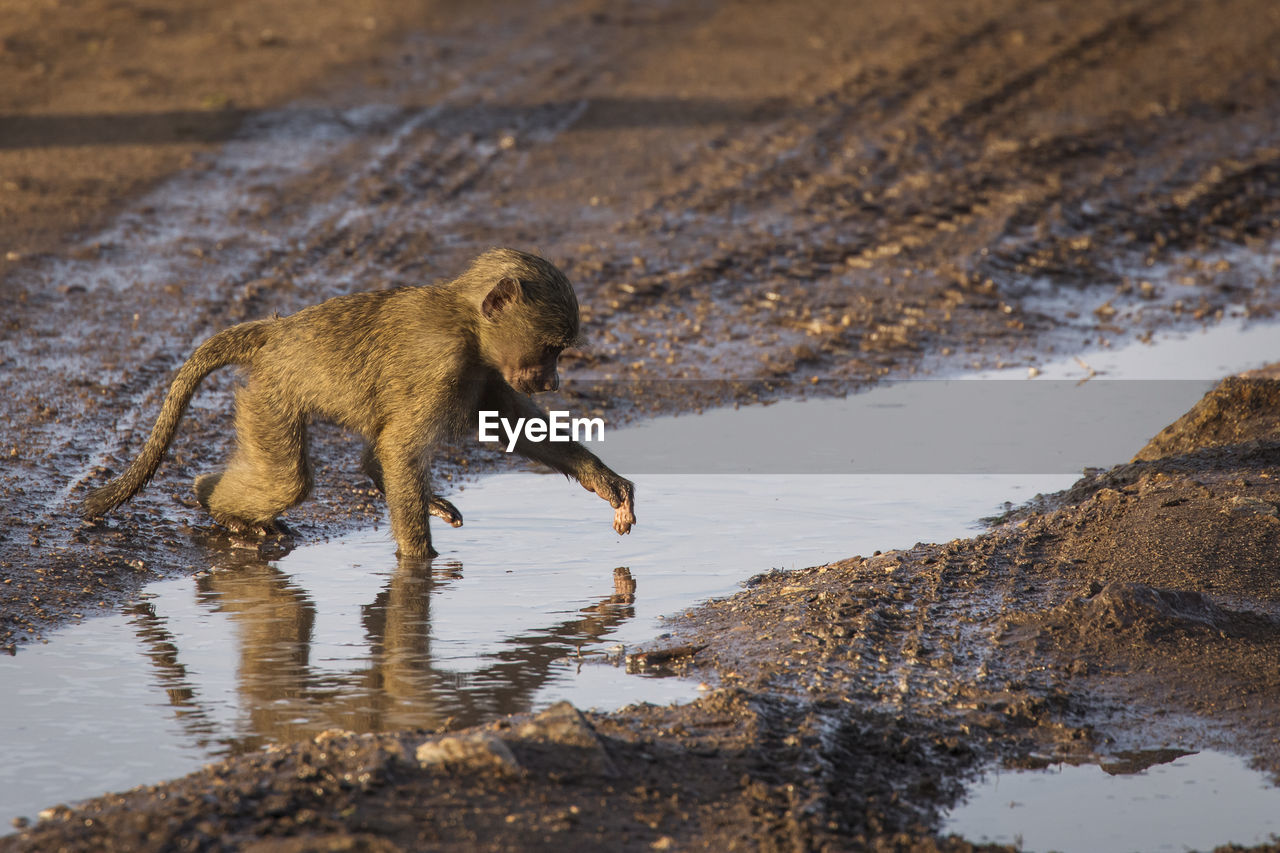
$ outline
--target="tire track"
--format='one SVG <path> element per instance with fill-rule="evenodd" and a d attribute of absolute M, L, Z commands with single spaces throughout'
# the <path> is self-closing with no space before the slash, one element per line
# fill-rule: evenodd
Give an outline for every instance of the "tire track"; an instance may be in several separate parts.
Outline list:
<path fill-rule="evenodd" d="M 451 67 L 459 81 L 425 107 L 406 110 L 372 105 L 343 111 L 285 110 L 256 117 L 221 152 L 194 172 L 176 177 L 138 201 L 114 225 L 86 240 L 78 258 L 55 258 L 21 273 L 20 286 L 44 300 L 56 289 L 74 299 L 86 317 L 73 338 L 65 336 L 57 312 L 32 314 L 21 335 L 0 340 L 1 389 L 10 400 L 46 400 L 48 410 L 69 414 L 56 421 L 34 409 L 10 411 L 8 428 L 33 452 L 19 455 L 1 478 L 45 530 L 44 543 L 66 543 L 77 522 L 68 518 L 68 502 L 105 463 L 127 455 L 145 436 L 168 383 L 159 380 L 213 329 L 274 310 L 290 311 L 329 296 L 395 277 L 406 252 L 416 248 L 409 231 L 427 225 L 446 236 L 460 214 L 440 214 L 477 188 L 501 162 L 521 152 L 466 129 L 476 121 L 469 106 L 485 99 L 527 104 L 531 90 L 544 95 L 571 93 L 592 75 L 593 44 L 583 41 L 571 55 L 559 49 L 550 31 L 566 28 L 571 36 L 584 8 L 544 3 L 529 16 L 554 9 L 537 27 L 508 26 L 502 49 L 483 52 L 470 65 Z M 566 98 L 563 107 L 532 113 L 513 126 L 527 145 L 549 145 L 586 107 L 581 99 Z M 223 451 L 227 440 L 192 420 L 188 423 L 211 456 Z M 84 378 L 70 393 L 50 391 L 47 377 L 54 364 L 59 375 Z M 0 546 L 0 559 L 23 559 L 25 549 L 11 535 Z M 458 245 L 436 261 L 445 270 L 470 251 Z M 141 498 L 134 510 L 167 509 L 169 501 Z M 360 250 L 373 241 L 382 248 L 368 256 Z M 103 373 L 102 356 L 108 352 L 116 359 Z M 306 204 L 294 202 L 304 187 Z"/>

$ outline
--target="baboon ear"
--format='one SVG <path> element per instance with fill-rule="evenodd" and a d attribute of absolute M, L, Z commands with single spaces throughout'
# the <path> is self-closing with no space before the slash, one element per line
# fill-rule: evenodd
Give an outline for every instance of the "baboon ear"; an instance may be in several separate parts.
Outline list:
<path fill-rule="evenodd" d="M 487 294 L 481 306 L 483 315 L 489 320 L 510 303 L 518 301 L 523 294 L 519 281 L 511 277 L 503 277 Z"/>

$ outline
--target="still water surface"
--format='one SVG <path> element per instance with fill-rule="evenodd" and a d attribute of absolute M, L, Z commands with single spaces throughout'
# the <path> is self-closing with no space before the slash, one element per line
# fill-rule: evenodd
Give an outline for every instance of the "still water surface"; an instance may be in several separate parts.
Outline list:
<path fill-rule="evenodd" d="M 1215 751 L 1206 751 L 1163 759 L 1141 770 L 1090 765 L 1057 765 L 1048 769 L 990 772 L 969 792 L 967 801 L 948 816 L 943 832 L 959 834 L 973 841 L 1018 845 L 1022 850 L 1068 853 L 1128 853 L 1138 851 L 1179 853 L 1186 850 L 1209 850 L 1229 842 L 1253 846 L 1280 838 L 1280 790 L 1239 757 Z"/>

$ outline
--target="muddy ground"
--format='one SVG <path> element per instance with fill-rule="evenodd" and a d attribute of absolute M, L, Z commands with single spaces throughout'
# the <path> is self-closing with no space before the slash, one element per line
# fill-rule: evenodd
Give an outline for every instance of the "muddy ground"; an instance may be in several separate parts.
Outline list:
<path fill-rule="evenodd" d="M 194 850 L 639 849 L 975 849 L 964 840 L 938 837 L 939 819 L 981 767 L 1095 762 L 1129 773 L 1184 753 L 1152 745 L 1188 743 L 1250 755 L 1256 767 L 1280 775 L 1280 666 L 1280 369 L 1261 376 L 1229 379 L 1141 450 L 1130 463 L 1083 477 L 1070 489 L 1014 511 L 983 536 L 752 578 L 743 592 L 684 613 L 659 644 L 631 656 L 630 665 L 664 667 L 717 685 L 701 699 L 686 706 L 633 706 L 614 713 L 584 715 L 567 704 L 457 732 L 360 735 L 339 731 L 214 764 L 181 780 L 48 810 L 34 826 L 0 841 L 0 850 Z"/>
<path fill-rule="evenodd" d="M 457 3 L 393 0 L 254 3 L 55 1 L 17 7 L 0 24 L 0 475 L 0 644 L 12 653 L 61 622 L 108 607 L 153 578 L 206 565 L 231 544 L 190 504 L 189 481 L 228 451 L 229 376 L 211 382 L 151 489 L 101 526 L 83 527 L 73 512 L 80 495 L 141 446 L 167 377 L 200 338 L 234 321 L 297 309 L 334 293 L 448 277 L 488 244 L 536 247 L 566 268 L 578 287 L 593 345 L 568 360 L 569 401 L 619 420 L 742 397 L 792 393 L 815 376 L 836 391 L 930 367 L 1011 361 L 1242 308 L 1266 316 L 1278 301 L 1266 252 L 1280 230 L 1280 10 L 1271 2 L 930 2 Z M 1276 749 L 1276 398 L 1271 385 L 1227 386 L 1218 405 L 1140 455 L 978 538 L 760 579 L 743 595 L 705 607 L 675 632 L 719 689 L 691 707 L 495 724 L 496 741 L 470 733 L 422 770 L 416 750 L 426 735 L 332 738 L 238 759 L 163 787 L 106 799 L 0 842 L 11 849 L 218 847 L 260 842 L 263 850 L 464 847 L 824 847 L 933 845 L 937 814 L 982 761 L 1118 755 L 1187 729 L 1280 771 Z M 318 492 L 288 519 L 308 539 L 371 524 L 383 510 L 358 473 L 351 441 L 322 429 L 314 442 Z M 440 465 L 443 482 L 487 463 L 462 450 Z M 1045 313 L 1035 296 L 1075 294 L 1073 315 Z"/>

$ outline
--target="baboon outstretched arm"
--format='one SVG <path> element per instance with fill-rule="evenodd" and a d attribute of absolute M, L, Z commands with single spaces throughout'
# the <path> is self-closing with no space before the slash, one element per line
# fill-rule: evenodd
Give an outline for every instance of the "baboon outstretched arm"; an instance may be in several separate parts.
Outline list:
<path fill-rule="evenodd" d="M 617 474 L 578 442 L 531 442 L 522 433 L 517 440 L 514 449 L 526 457 L 545 464 L 562 473 L 575 479 L 585 488 L 608 502 L 615 510 L 613 527 L 620 534 L 627 534 L 636 520 L 634 513 L 634 484 Z M 546 419 L 548 415 L 526 395 L 518 392 L 505 383 L 495 383 L 486 390 L 479 408 L 483 410 L 496 410 L 501 417 L 513 422 L 520 418 Z"/>

